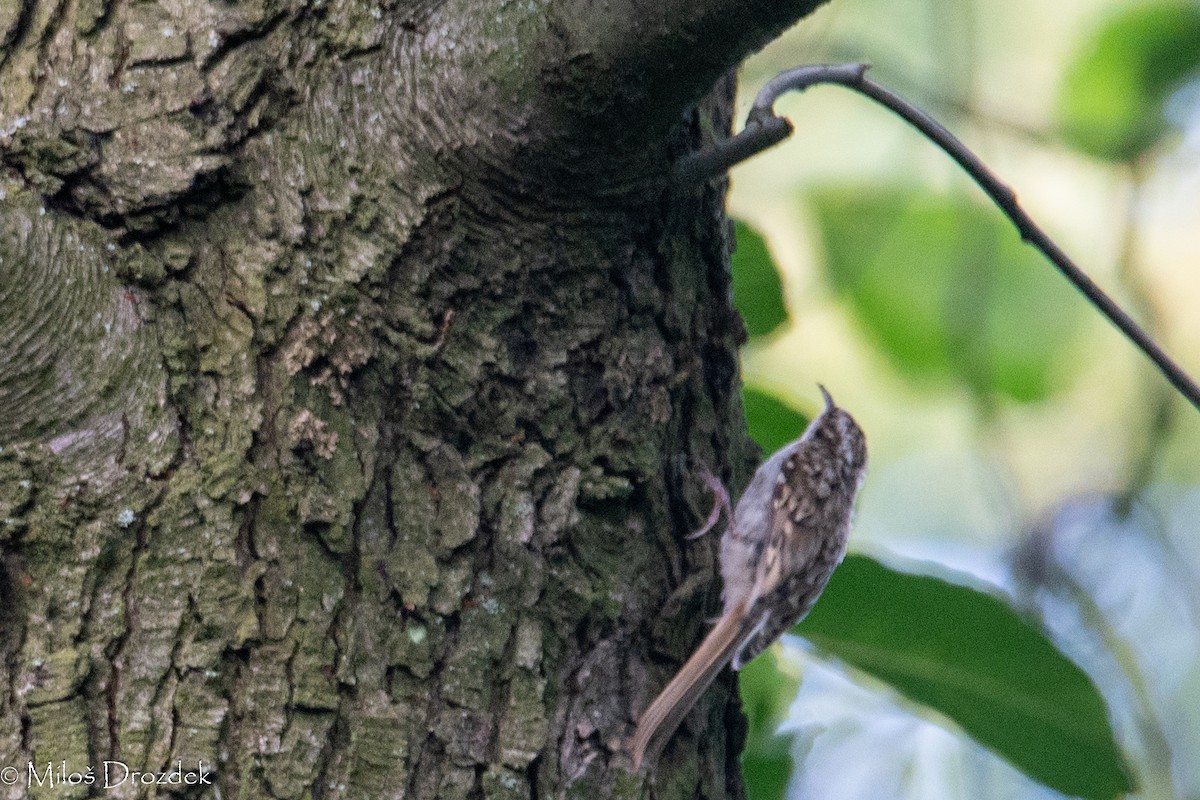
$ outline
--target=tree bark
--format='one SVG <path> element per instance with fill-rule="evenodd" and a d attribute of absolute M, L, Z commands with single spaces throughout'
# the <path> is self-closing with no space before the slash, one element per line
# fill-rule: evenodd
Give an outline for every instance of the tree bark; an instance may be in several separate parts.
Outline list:
<path fill-rule="evenodd" d="M 247 798 L 433 798 L 640 797 L 649 782 L 631 771 L 623 744 L 640 712 L 695 643 L 718 602 L 713 540 L 683 541 L 709 504 L 694 468 L 702 461 L 741 483 L 754 457 L 741 420 L 736 354 L 740 325 L 730 305 L 722 186 L 680 192 L 666 181 L 671 160 L 729 125 L 733 65 L 816 3 L 447 1 L 201 3 L 29 0 L 0 7 L 0 748 L 2 797 L 153 796 L 132 780 L 105 789 L 103 769 L 201 774 L 216 786 L 158 787 L 160 796 Z M 738 797 L 736 754 L 742 735 L 731 679 L 713 689 L 658 762 L 654 797 Z M 92 786 L 61 780 L 93 769 Z"/>

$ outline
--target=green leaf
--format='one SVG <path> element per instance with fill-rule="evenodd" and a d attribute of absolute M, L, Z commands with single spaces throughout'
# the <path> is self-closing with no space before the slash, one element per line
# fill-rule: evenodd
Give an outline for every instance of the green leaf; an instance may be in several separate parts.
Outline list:
<path fill-rule="evenodd" d="M 763 657 L 754 659 L 745 665 L 738 673 L 739 691 L 748 725 L 748 739 L 754 741 L 760 736 L 775 739 L 775 728 L 785 719 L 789 705 L 795 700 L 800 684 L 798 674 L 790 674 L 780 670 L 774 652 L 769 650 Z"/>
<path fill-rule="evenodd" d="M 792 757 L 789 750 L 790 736 L 788 737 L 775 737 L 773 746 L 768 746 L 761 749 L 748 749 L 742 754 L 741 765 L 748 800 L 782 800 L 794 766 Z"/>
<path fill-rule="evenodd" d="M 786 715 L 787 708 L 795 697 L 799 686 L 798 677 L 779 671 L 775 656 L 769 652 L 749 662 L 739 673 L 738 685 L 748 725 L 746 744 L 741 760 L 743 776 L 749 800 L 782 800 L 793 768 L 790 746 L 792 737 L 776 735 L 775 730 Z"/>
<path fill-rule="evenodd" d="M 994 750 L 1030 776 L 1065 794 L 1098 800 L 1109 800 L 1132 790 L 1125 763 L 1115 743 L 1103 699 L 1087 675 L 1058 650 L 1039 628 L 1015 613 L 1004 601 L 985 593 L 934 578 L 897 572 L 861 555 L 849 555 L 837 571 L 811 614 L 794 629 L 821 649 L 890 684 L 907 697 L 949 717 L 982 744 Z"/>
<path fill-rule="evenodd" d="M 1132 161 L 1158 142 L 1169 128 L 1162 109 L 1166 100 L 1189 79 L 1200 76 L 1200 4 L 1181 2 L 1165 2 L 1126 8 L 1108 20 L 1077 53 L 1065 76 L 1060 98 L 1060 116 L 1064 138 L 1068 144 L 1098 158 L 1123 163 Z"/>
<path fill-rule="evenodd" d="M 750 338 L 769 335 L 788 319 L 779 272 L 770 254 L 764 238 L 743 222 L 737 221 L 735 225 L 736 247 L 731 259 L 733 293 L 735 306 L 743 318 Z"/>
<path fill-rule="evenodd" d="M 768 393 L 743 384 L 742 396 L 748 429 L 751 436 L 764 452 L 768 454 L 773 453 L 781 447 L 799 437 L 803 432 L 808 423 L 806 417 Z"/>
<path fill-rule="evenodd" d="M 959 198 L 906 189 L 831 189 L 818 192 L 811 198 L 826 250 L 826 266 L 831 282 L 892 362 L 909 376 L 958 381 L 983 397 L 996 393 L 1024 402 L 1040 400 L 1062 386 L 1073 362 L 1068 357 L 1085 308 L 1083 301 L 1037 252 L 1021 243 L 1019 236 L 998 210 Z"/>

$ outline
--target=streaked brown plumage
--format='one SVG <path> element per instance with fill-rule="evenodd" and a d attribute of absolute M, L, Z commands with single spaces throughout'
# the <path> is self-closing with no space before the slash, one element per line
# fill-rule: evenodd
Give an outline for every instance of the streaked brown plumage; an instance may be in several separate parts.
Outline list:
<path fill-rule="evenodd" d="M 640 769 L 652 740 L 663 744 L 726 663 L 739 669 L 807 614 L 845 554 L 854 501 L 866 470 L 866 446 L 864 434 L 849 414 L 837 406 L 822 386 L 826 407 L 799 439 L 780 449 L 759 467 L 736 506 L 720 546 L 720 567 L 723 583 L 723 613 L 692 656 L 642 715 L 631 743 L 634 766 Z"/>

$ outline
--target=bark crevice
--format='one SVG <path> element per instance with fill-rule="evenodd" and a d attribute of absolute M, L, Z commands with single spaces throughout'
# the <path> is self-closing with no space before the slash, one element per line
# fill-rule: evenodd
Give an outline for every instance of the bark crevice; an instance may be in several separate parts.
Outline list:
<path fill-rule="evenodd" d="M 139 766 L 207 762 L 227 797 L 636 797 L 643 788 L 622 750 L 640 707 L 691 642 L 711 593 L 713 541 L 683 542 L 702 514 L 695 463 L 743 476 L 753 452 L 742 430 L 735 372 L 739 324 L 728 305 L 727 242 L 720 188 L 674 191 L 664 180 L 671 157 L 699 142 L 702 116 L 727 129 L 732 83 L 693 104 L 759 38 L 812 6 L 735 8 L 723 3 L 591 8 L 593 26 L 580 26 L 573 3 L 424 3 L 381 7 L 341 0 L 319 12 L 284 0 L 245 3 L 26 6 L 25 32 L 0 44 L 0 258 L 21 258 L 19 270 L 0 271 L 0 296 L 21 312 L 0 322 L 0 545 L 16 633 L 5 639 L 0 762 L 93 764 L 109 755 Z M 668 768 L 691 778 L 660 782 L 656 796 L 727 797 L 724 733 L 684 728 Z M 715 30 L 731 18 L 737 22 L 727 42 Z"/>

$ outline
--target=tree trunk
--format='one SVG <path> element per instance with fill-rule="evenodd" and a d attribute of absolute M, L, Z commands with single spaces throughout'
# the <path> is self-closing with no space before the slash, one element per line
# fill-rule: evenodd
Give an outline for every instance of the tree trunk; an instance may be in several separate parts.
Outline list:
<path fill-rule="evenodd" d="M 703 462 L 741 482 L 754 457 L 741 420 L 736 354 L 740 325 L 730 305 L 721 187 L 671 188 L 670 161 L 729 123 L 732 65 L 815 4 L 706 2 L 465 2 L 190 3 L 26 0 L 0 7 L 0 616 L 0 797 L 153 796 L 140 771 L 199 783 L 158 787 L 160 796 L 247 798 L 639 797 L 648 778 L 632 774 L 624 744 L 637 716 L 697 640 L 718 602 L 713 539 L 685 542 L 709 503 L 695 469 Z M 657 765 L 655 797 L 737 797 L 741 722 L 729 679 L 703 700 Z"/>

